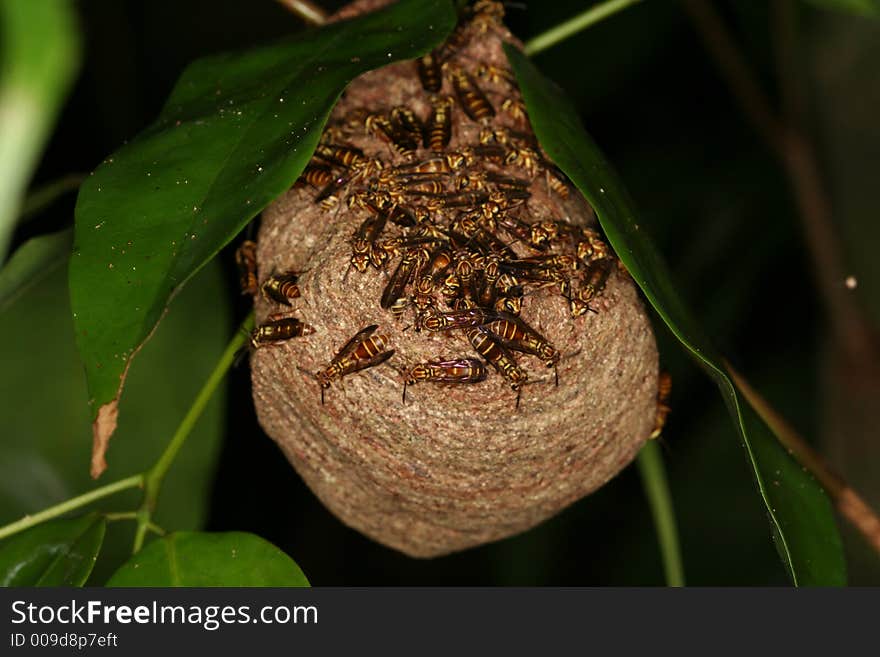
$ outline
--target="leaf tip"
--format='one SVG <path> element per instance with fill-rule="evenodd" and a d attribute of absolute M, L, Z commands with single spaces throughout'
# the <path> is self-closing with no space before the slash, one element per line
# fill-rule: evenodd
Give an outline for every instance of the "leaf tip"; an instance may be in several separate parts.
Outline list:
<path fill-rule="evenodd" d="M 93 442 L 90 474 L 93 479 L 97 479 L 107 468 L 105 456 L 110 439 L 117 426 L 118 410 L 118 401 L 115 399 L 110 402 L 102 405 L 99 409 L 92 426 L 93 432 Z"/>

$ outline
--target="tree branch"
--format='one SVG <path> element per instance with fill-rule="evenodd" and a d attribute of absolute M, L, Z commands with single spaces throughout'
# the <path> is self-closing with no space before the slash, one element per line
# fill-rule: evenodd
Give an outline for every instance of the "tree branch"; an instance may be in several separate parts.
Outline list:
<path fill-rule="evenodd" d="M 749 383 L 744 377 L 731 366 L 729 362 L 725 362 L 728 371 L 743 395 L 773 431 L 782 445 L 788 449 L 798 462 L 813 474 L 827 492 L 841 514 L 863 535 L 871 546 L 880 554 L 880 518 L 848 483 L 830 467 L 819 453 L 812 449 L 794 429 Z"/>
<path fill-rule="evenodd" d="M 681 0 L 706 48 L 712 57 L 744 114 L 777 156 L 789 180 L 802 224 L 806 243 L 813 265 L 812 271 L 816 286 L 827 310 L 833 334 L 854 362 L 862 360 L 874 351 L 871 327 L 845 283 L 846 277 L 841 255 L 842 250 L 833 226 L 833 213 L 827 186 L 820 170 L 814 145 L 804 130 L 790 122 L 790 117 L 780 117 L 773 110 L 720 17 L 707 0 Z M 779 56 L 782 62 L 778 67 L 787 78 L 791 74 L 790 53 L 785 50 L 794 44 L 794 17 L 781 8 L 779 17 L 788 23 L 787 31 L 778 45 L 782 52 Z M 795 97 L 799 89 L 793 80 L 787 80 L 783 84 L 786 105 L 796 112 L 800 101 Z"/>

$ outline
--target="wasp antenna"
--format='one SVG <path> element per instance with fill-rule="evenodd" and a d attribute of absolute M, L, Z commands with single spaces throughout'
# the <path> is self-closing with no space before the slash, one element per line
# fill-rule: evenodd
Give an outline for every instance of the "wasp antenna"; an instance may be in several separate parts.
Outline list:
<path fill-rule="evenodd" d="M 402 397 L 402 403 L 405 404 L 406 400 L 406 396 L 407 382 L 405 379 L 404 382 Z"/>
<path fill-rule="evenodd" d="M 515 406 L 515 410 L 518 410 L 520 403 L 522 388 L 518 386 L 517 390 L 517 394 Z"/>
<path fill-rule="evenodd" d="M 559 383 L 558 372 L 558 368 L 556 364 L 554 362 L 553 368 L 554 366 L 555 382 L 555 386 L 558 387 Z"/>
<path fill-rule="evenodd" d="M 322 385 L 321 390 L 321 404 L 324 405 L 324 401 L 325 401 L 324 397 L 324 393 L 325 389 Z"/>

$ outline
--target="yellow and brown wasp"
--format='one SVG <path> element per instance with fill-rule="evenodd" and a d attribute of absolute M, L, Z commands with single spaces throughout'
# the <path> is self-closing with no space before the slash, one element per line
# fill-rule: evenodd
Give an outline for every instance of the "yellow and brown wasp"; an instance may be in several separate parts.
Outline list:
<path fill-rule="evenodd" d="M 528 377 L 527 373 L 518 366 L 512 354 L 495 339 L 488 330 L 482 327 L 474 327 L 465 330 L 465 334 L 476 351 L 501 374 L 513 390 L 517 392 L 516 409 L 519 405 L 521 389 L 527 383 Z"/>
<path fill-rule="evenodd" d="M 372 212 L 361 224 L 355 234 L 352 243 L 352 255 L 350 260 L 351 264 L 361 273 L 365 272 L 369 264 L 379 269 L 384 264 L 388 257 L 388 252 L 378 247 L 376 243 L 384 228 L 388 218 L 388 212 L 369 205 L 368 209 Z"/>
<path fill-rule="evenodd" d="M 482 122 L 495 116 L 495 111 L 488 99 L 470 75 L 460 68 L 453 68 L 451 72 L 453 87 L 466 115 L 474 121 Z"/>
<path fill-rule="evenodd" d="M 255 328 L 250 334 L 250 343 L 253 348 L 257 349 L 263 346 L 313 334 L 316 329 L 294 317 L 284 317 L 270 316 L 270 320 Z"/>
<path fill-rule="evenodd" d="M 405 404 L 407 386 L 426 381 L 444 384 L 468 384 L 482 382 L 487 378 L 487 372 L 483 363 L 479 359 L 471 358 L 458 358 L 460 359 L 433 361 L 418 364 L 411 368 L 405 375 L 402 399 Z"/>
<path fill-rule="evenodd" d="M 660 371 L 658 378 L 658 385 L 657 404 L 655 422 L 650 438 L 655 439 L 660 436 L 666 423 L 667 418 L 671 410 L 669 404 L 671 394 L 672 382 L 671 375 L 665 371 Z"/>
<path fill-rule="evenodd" d="M 239 273 L 241 293 L 253 296 L 257 293 L 258 285 L 256 273 L 256 244 L 250 240 L 245 240 L 236 251 L 235 258 Z"/>
<path fill-rule="evenodd" d="M 416 60 L 418 77 L 424 90 L 433 93 L 438 93 L 442 87 L 442 74 L 440 61 L 436 51 L 433 51 Z"/>
<path fill-rule="evenodd" d="M 379 325 L 371 325 L 362 329 L 345 344 L 334 357 L 326 368 L 318 372 L 316 376 L 321 388 L 321 402 L 324 403 L 324 391 L 330 387 L 332 381 L 353 373 L 381 364 L 390 358 L 396 351 L 386 349 L 388 342 L 388 336 L 383 334 L 374 335 Z"/>
<path fill-rule="evenodd" d="M 270 275 L 260 286 L 260 290 L 264 298 L 279 304 L 287 306 L 291 306 L 291 300 L 300 297 L 300 290 L 297 284 L 299 277 L 299 273 L 292 271 L 283 273 Z"/>
<path fill-rule="evenodd" d="M 560 352 L 556 349 L 539 333 L 525 322 L 517 317 L 510 315 L 488 323 L 486 327 L 500 338 L 502 344 L 507 348 L 524 353 L 534 355 L 541 359 L 547 367 L 556 367 L 560 359 Z M 555 379 L 558 386 L 558 372 Z"/>
<path fill-rule="evenodd" d="M 306 167 L 300 179 L 316 188 L 323 188 L 330 184 L 335 179 L 330 168 L 322 165 L 312 164 Z"/>
<path fill-rule="evenodd" d="M 432 108 L 430 116 L 424 132 L 424 146 L 436 152 L 441 152 L 448 146 L 452 133 L 452 109 L 454 102 L 451 97 L 434 97 L 431 102 Z"/>
<path fill-rule="evenodd" d="M 429 310 L 421 320 L 421 327 L 429 331 L 443 331 L 476 327 L 498 320 L 505 319 L 504 315 L 496 311 L 485 308 L 474 307 L 461 310 L 442 311 L 438 310 Z"/>

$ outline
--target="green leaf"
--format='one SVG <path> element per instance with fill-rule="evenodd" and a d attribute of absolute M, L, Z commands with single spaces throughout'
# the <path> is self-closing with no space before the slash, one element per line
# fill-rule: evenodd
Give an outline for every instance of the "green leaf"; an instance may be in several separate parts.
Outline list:
<path fill-rule="evenodd" d="M 80 517 L 48 521 L 7 539 L 0 544 L 0 585 L 5 587 L 18 586 L 82 586 L 90 576 L 104 539 L 107 520 L 96 512 Z"/>
<path fill-rule="evenodd" d="M 621 182 L 583 127 L 576 111 L 560 89 L 544 77 L 525 56 L 513 47 L 505 46 L 507 55 L 517 76 L 532 123 L 541 145 L 553 161 L 570 177 L 594 208 L 607 238 L 653 307 L 681 343 L 716 382 L 738 429 L 759 493 L 766 508 L 777 550 L 793 582 L 797 585 L 841 585 L 845 583 L 845 561 L 831 506 L 821 487 L 791 459 L 761 419 L 740 397 L 725 369 L 721 359 L 675 291 L 667 267 L 639 223 L 633 204 Z"/>
<path fill-rule="evenodd" d="M 24 192 L 34 171 L 56 115 L 78 67 L 79 45 L 75 19 L 68 0 L 0 0 L 0 264 L 6 259 L 10 237 L 15 225 Z"/>
<path fill-rule="evenodd" d="M 6 264 L 0 271 L 0 313 L 4 312 L 11 304 L 31 287 L 50 275 L 59 267 L 67 263 L 73 239 L 73 229 L 68 229 L 34 238 L 21 245 Z"/>
<path fill-rule="evenodd" d="M 826 9 L 847 12 L 867 16 L 876 17 L 880 16 L 880 0 L 807 0 L 814 5 Z"/>
<path fill-rule="evenodd" d="M 193 63 L 182 75 L 155 124 L 108 159 L 83 183 L 77 204 L 74 254 L 70 268 L 70 284 L 78 347 L 85 366 L 99 444 L 105 443 L 115 428 L 116 407 L 130 359 L 152 331 L 172 297 L 188 279 L 236 235 L 249 220 L 296 181 L 313 152 L 332 107 L 347 83 L 362 72 L 421 54 L 441 41 L 454 25 L 455 15 L 448 0 L 406 0 L 374 13 L 309 32 L 295 40 L 241 54 L 212 57 Z"/>
<path fill-rule="evenodd" d="M 255 535 L 242 532 L 212 533 L 178 532 L 152 542 L 119 569 L 108 581 L 107 586 L 165 586 L 192 587 L 203 586 L 308 587 L 309 582 L 297 564 L 274 545 Z"/>
<path fill-rule="evenodd" d="M 94 488 L 88 471 L 90 418 L 86 402 L 88 395 L 74 340 L 66 271 L 62 268 L 28 289 L 9 308 L 0 321 L 0 400 L 0 526 Z M 173 303 L 174 308 L 142 352 L 141 361 L 129 378 L 126 397 L 120 405 L 127 421 L 119 429 L 119 441 L 106 477 L 120 480 L 156 461 L 226 346 L 232 331 L 229 290 L 219 262 L 212 262 L 196 276 Z M 201 529 L 206 519 L 226 418 L 226 388 L 218 388 L 163 483 L 162 498 L 154 520 L 166 530 Z M 133 522 L 110 522 L 102 551 L 91 581 L 102 582 L 131 556 Z M 137 506 L 142 492 L 133 489 L 102 501 L 103 511 L 128 511 Z"/>

